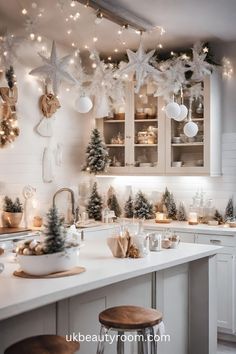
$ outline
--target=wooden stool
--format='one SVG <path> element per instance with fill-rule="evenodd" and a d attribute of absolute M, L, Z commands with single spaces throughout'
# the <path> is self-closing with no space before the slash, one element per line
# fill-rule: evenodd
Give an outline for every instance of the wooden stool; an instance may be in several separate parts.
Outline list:
<path fill-rule="evenodd" d="M 162 314 L 158 311 L 154 309 L 138 307 L 136 306 L 120 306 L 111 308 L 105 310 L 99 314 L 99 322 L 101 323 L 100 342 L 98 343 L 97 354 L 103 354 L 105 345 L 105 335 L 111 330 L 115 330 L 118 332 L 117 349 L 117 354 L 124 354 L 124 340 L 122 340 L 122 336 L 126 332 L 136 331 L 139 334 L 142 341 L 138 341 L 138 353 L 148 353 L 148 335 L 150 335 L 151 351 L 152 354 L 156 353 L 157 349 L 155 338 L 155 332 L 154 327 L 159 324 L 162 320 Z M 101 341 L 102 337 L 104 339 Z"/>
<path fill-rule="evenodd" d="M 18 342 L 7 348 L 4 354 L 73 354 L 79 349 L 80 345 L 78 342 L 67 342 L 65 338 L 60 336 L 54 335 L 39 335 L 41 336 L 30 337 Z"/>

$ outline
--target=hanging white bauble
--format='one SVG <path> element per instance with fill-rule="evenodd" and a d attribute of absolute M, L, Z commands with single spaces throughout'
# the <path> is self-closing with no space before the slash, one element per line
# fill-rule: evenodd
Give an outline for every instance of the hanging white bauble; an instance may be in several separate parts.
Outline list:
<path fill-rule="evenodd" d="M 189 121 L 189 122 L 185 124 L 184 129 L 184 134 L 188 137 L 190 138 L 196 136 L 198 132 L 198 125 L 195 123 L 191 121 Z"/>
<path fill-rule="evenodd" d="M 75 106 L 76 110 L 80 113 L 87 113 L 92 109 L 93 105 L 92 101 L 91 101 L 90 97 L 86 96 L 80 96 L 75 102 Z"/>
<path fill-rule="evenodd" d="M 177 118 L 180 114 L 181 112 L 179 104 L 175 102 L 170 102 L 170 104 L 169 102 L 165 108 L 165 111 L 168 118 L 173 118 L 173 119 Z"/>
<path fill-rule="evenodd" d="M 184 105 L 182 104 L 178 107 L 180 107 L 180 114 L 175 118 L 174 118 L 175 120 L 181 122 L 179 121 L 183 121 L 186 118 L 188 113 L 188 108 Z"/>

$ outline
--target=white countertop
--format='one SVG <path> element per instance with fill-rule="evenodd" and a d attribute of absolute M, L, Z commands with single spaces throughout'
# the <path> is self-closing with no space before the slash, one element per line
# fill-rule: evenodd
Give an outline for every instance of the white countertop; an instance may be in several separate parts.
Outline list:
<path fill-rule="evenodd" d="M 106 244 L 105 238 L 101 236 L 97 237 L 95 235 L 87 237 L 85 247 L 81 249 L 79 264 L 86 267 L 86 272 L 76 276 L 54 279 L 26 279 L 14 277 L 12 274 L 17 267 L 16 263 L 10 262 L 9 258 L 0 257 L 0 262 L 6 263 L 4 272 L 0 274 L 0 320 L 19 314 L 32 309 L 92 290 L 117 282 L 152 272 L 175 266 L 181 264 L 212 255 L 217 253 L 219 247 L 206 245 L 181 243 L 177 249 L 165 250 L 158 252 L 152 252 L 148 257 L 141 259 L 121 259 L 113 258 Z"/>
<path fill-rule="evenodd" d="M 156 223 L 154 220 L 147 220 L 143 223 L 145 228 L 154 229 L 165 229 L 167 228 L 176 230 L 174 231 L 191 232 L 195 234 L 206 234 L 228 236 L 236 236 L 236 228 L 231 228 L 227 226 L 222 225 L 214 226 L 210 226 L 206 224 L 190 225 L 186 222 L 172 221 L 171 223 L 167 224 Z"/>

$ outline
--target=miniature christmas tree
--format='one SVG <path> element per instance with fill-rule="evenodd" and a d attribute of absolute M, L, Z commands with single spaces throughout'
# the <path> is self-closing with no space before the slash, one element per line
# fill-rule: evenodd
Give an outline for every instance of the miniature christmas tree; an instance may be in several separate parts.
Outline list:
<path fill-rule="evenodd" d="M 140 218 L 151 219 L 153 216 L 153 206 L 147 199 L 144 194 L 140 191 L 141 192 L 138 192 L 135 198 L 134 205 L 134 215 L 136 218 Z"/>
<path fill-rule="evenodd" d="M 177 214 L 177 220 L 180 221 L 186 221 L 187 219 L 186 215 L 186 211 L 183 203 L 181 202 L 179 206 L 179 208 Z"/>
<path fill-rule="evenodd" d="M 105 171 L 107 167 L 108 167 L 110 162 L 107 148 L 101 137 L 100 133 L 96 128 L 92 130 L 90 143 L 88 145 L 86 151 L 87 156 L 86 159 L 86 166 L 82 169 L 92 174 L 97 174 Z"/>
<path fill-rule="evenodd" d="M 116 196 L 115 191 L 113 187 L 110 187 L 108 191 L 108 194 L 107 205 L 110 210 L 114 211 L 116 217 L 120 217 L 122 212 Z"/>
<path fill-rule="evenodd" d="M 134 208 L 132 196 L 130 195 L 128 198 L 128 199 L 125 204 L 124 209 L 125 217 L 128 218 L 133 218 L 134 214 Z"/>
<path fill-rule="evenodd" d="M 12 66 L 10 66 L 8 70 L 7 68 L 5 75 L 8 85 L 10 89 L 13 89 L 15 83 L 15 79 L 14 70 Z"/>
<path fill-rule="evenodd" d="M 176 204 L 174 200 L 173 194 L 171 192 L 169 199 L 167 206 L 166 204 L 168 214 L 168 218 L 171 218 L 172 220 L 176 220 L 177 212 Z"/>
<path fill-rule="evenodd" d="M 213 219 L 217 221 L 218 221 L 219 224 L 223 224 L 224 223 L 224 219 L 222 215 L 218 210 L 216 210 L 214 216 L 214 218 Z"/>
<path fill-rule="evenodd" d="M 93 186 L 89 201 L 87 206 L 87 210 L 89 217 L 98 221 L 100 221 L 102 218 L 102 207 L 103 203 L 102 202 L 102 198 L 99 194 L 97 190 L 97 183 L 95 182 Z"/>
<path fill-rule="evenodd" d="M 230 198 L 226 207 L 225 212 L 225 220 L 229 220 L 233 218 L 234 217 L 234 213 L 233 198 Z"/>
<path fill-rule="evenodd" d="M 64 251 L 65 247 L 65 230 L 62 225 L 63 225 L 63 220 L 64 219 L 59 216 L 58 211 L 56 207 L 52 207 L 49 211 L 47 215 L 47 223 L 45 226 L 45 234 L 44 249 L 45 253 L 50 254 Z"/>
<path fill-rule="evenodd" d="M 167 190 L 167 186 L 165 190 L 165 191 L 162 196 L 161 202 L 162 208 L 162 210 L 159 210 L 157 211 L 168 212 L 168 209 L 170 201 L 170 193 L 168 189 Z"/>
<path fill-rule="evenodd" d="M 16 198 L 16 199 L 13 203 L 12 199 L 7 196 L 5 196 L 4 200 L 3 209 L 5 212 L 16 213 L 22 213 L 23 211 L 22 203 L 20 202 L 19 198 Z"/>

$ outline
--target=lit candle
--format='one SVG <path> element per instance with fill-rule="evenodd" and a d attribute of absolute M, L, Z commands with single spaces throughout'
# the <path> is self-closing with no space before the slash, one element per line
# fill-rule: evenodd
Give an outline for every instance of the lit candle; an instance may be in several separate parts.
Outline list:
<path fill-rule="evenodd" d="M 198 224 L 198 216 L 196 212 L 190 212 L 189 215 L 189 221 L 188 221 L 190 225 Z"/>
<path fill-rule="evenodd" d="M 164 220 L 164 213 L 158 212 L 156 214 L 156 219 L 157 221 Z"/>

